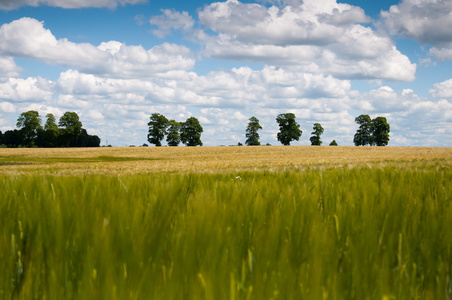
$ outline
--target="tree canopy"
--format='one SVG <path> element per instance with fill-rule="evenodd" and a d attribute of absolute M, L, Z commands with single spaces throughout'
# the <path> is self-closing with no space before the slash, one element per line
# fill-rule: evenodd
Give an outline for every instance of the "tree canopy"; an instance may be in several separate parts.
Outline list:
<path fill-rule="evenodd" d="M 170 120 L 168 123 L 167 134 L 167 138 L 166 140 L 168 144 L 168 146 L 178 146 L 181 141 L 180 131 L 181 127 L 181 124 L 178 122 L 174 120 Z"/>
<path fill-rule="evenodd" d="M 313 145 L 320 146 L 322 143 L 320 136 L 323 134 L 324 130 L 320 123 L 315 123 L 313 127 L 313 131 L 314 130 L 311 134 L 314 135 L 310 137 L 311 145 Z"/>
<path fill-rule="evenodd" d="M 46 122 L 44 128 L 43 139 L 43 143 L 44 147 L 52 147 L 56 146 L 58 142 L 58 138 L 59 134 L 60 134 L 59 129 L 56 123 L 56 120 L 53 114 L 50 113 L 46 115 Z"/>
<path fill-rule="evenodd" d="M 182 143 L 183 143 L 188 146 L 202 146 L 203 144 L 201 140 L 201 134 L 203 131 L 203 129 L 199 122 L 197 118 L 193 117 L 191 117 L 181 124 L 181 135 L 180 133 Z"/>
<path fill-rule="evenodd" d="M 66 146 L 69 147 L 71 140 L 76 138 L 81 134 L 82 126 L 82 122 L 80 122 L 78 114 L 74 112 L 65 112 L 61 118 L 59 119 L 60 135 L 62 139 L 66 142 Z"/>
<path fill-rule="evenodd" d="M 38 131 L 42 129 L 41 120 L 37 111 L 32 110 L 20 114 L 16 125 L 21 131 L 23 141 L 30 147 L 34 145 L 38 136 Z"/>
<path fill-rule="evenodd" d="M 168 125 L 168 119 L 164 116 L 158 113 L 153 113 L 150 118 L 150 120 L 148 124 L 149 128 L 148 135 L 148 139 L 149 143 L 153 144 L 156 146 L 161 146 L 161 141 L 163 140 L 166 133 L 166 129 Z"/>
<path fill-rule="evenodd" d="M 331 146 L 338 146 L 337 142 L 334 140 L 328 145 Z"/>
<path fill-rule="evenodd" d="M 386 117 L 376 117 L 375 119 L 371 119 L 369 115 L 359 115 L 355 120 L 356 123 L 360 125 L 355 135 L 353 141 L 356 146 L 363 146 L 368 145 L 372 146 L 374 145 L 381 146 L 385 146 L 388 144 L 389 140 L 390 125 L 387 122 Z"/>
<path fill-rule="evenodd" d="M 9 130 L 0 135 L 0 144 L 9 147 L 17 147 L 21 146 L 34 147 L 59 147 L 63 146 L 80 147 L 100 147 L 100 138 L 97 136 L 89 135 L 86 130 L 81 128 L 82 124 L 79 120 L 78 115 L 74 112 L 66 112 L 60 119 L 59 125 L 62 127 L 58 128 L 54 115 L 50 113 L 46 115 L 46 122 L 43 129 L 41 125 L 41 119 L 37 111 L 30 111 L 20 114 L 16 125 L 21 130 Z"/>
<path fill-rule="evenodd" d="M 296 122 L 294 113 L 285 113 L 277 115 L 276 121 L 279 126 L 279 131 L 277 135 L 277 139 L 284 145 L 290 145 L 290 141 L 296 140 L 298 141 L 302 134 L 302 130 L 300 129 L 300 125 Z"/>
<path fill-rule="evenodd" d="M 247 138 L 245 142 L 246 145 L 251 146 L 260 145 L 260 137 L 258 133 L 258 130 L 262 129 L 262 127 L 259 123 L 259 121 L 256 117 L 252 116 L 249 120 L 249 122 L 246 131 L 246 138 Z"/>
<path fill-rule="evenodd" d="M 387 123 L 387 119 L 384 117 L 378 117 L 372 120 L 373 136 L 373 143 L 378 146 L 385 146 L 388 144 L 389 140 L 390 125 Z"/>

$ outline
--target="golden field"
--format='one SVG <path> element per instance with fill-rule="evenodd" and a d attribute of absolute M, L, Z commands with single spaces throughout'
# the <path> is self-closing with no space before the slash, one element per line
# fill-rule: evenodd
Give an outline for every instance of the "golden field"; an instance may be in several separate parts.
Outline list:
<path fill-rule="evenodd" d="M 384 166 L 388 164 L 418 162 L 429 163 L 439 162 L 443 165 L 450 165 L 452 161 L 452 148 L 408 147 L 363 147 L 343 146 L 333 147 L 325 146 L 321 147 L 311 146 L 269 146 L 247 147 L 229 146 L 231 147 L 171 147 L 73 148 L 39 149 L 34 148 L 0 149 L 0 174 L 9 174 L 46 173 L 63 175 L 86 174 L 128 174 L 156 172 L 199 172 L 216 173 L 240 171 L 275 170 L 285 170 L 327 166 L 329 167 L 358 166 L 363 164 Z"/>

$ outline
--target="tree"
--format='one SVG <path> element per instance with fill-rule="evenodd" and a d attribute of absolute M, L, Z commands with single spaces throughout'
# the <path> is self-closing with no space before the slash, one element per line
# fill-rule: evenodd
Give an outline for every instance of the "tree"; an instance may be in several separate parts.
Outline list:
<path fill-rule="evenodd" d="M 388 144 L 389 140 L 390 125 L 387 123 L 387 119 L 384 117 L 378 117 L 372 120 L 373 136 L 373 143 L 378 146 L 385 146 Z"/>
<path fill-rule="evenodd" d="M 25 142 L 29 147 L 33 146 L 38 135 L 38 130 L 42 129 L 41 120 L 37 111 L 32 110 L 22 113 L 18 118 L 16 126 L 21 130 L 24 144 Z"/>
<path fill-rule="evenodd" d="M 166 140 L 168 144 L 168 146 L 178 146 L 181 141 L 180 131 L 181 127 L 181 124 L 178 122 L 174 120 L 170 120 L 168 123 L 167 135 L 167 139 Z"/>
<path fill-rule="evenodd" d="M 311 145 L 313 145 L 320 146 L 322 143 L 320 136 L 321 135 L 323 134 L 324 130 L 324 128 L 319 123 L 315 123 L 313 127 L 313 131 L 314 130 L 311 134 L 314 135 L 310 137 Z"/>
<path fill-rule="evenodd" d="M 258 130 L 262 129 L 261 125 L 259 124 L 259 120 L 253 116 L 249 119 L 249 121 L 248 126 L 246 130 L 246 136 L 247 140 L 245 142 L 246 145 L 251 146 L 260 145 L 260 140 L 259 142 L 260 137 L 258 133 Z"/>
<path fill-rule="evenodd" d="M 22 142 L 22 134 L 20 130 L 7 130 L 3 135 L 2 139 L 2 143 L 6 145 L 8 147 L 18 147 Z"/>
<path fill-rule="evenodd" d="M 203 131 L 203 129 L 198 120 L 194 117 L 191 117 L 181 124 L 181 135 L 180 133 L 182 143 L 183 143 L 188 146 L 201 146 L 203 145 L 201 141 L 201 134 Z"/>
<path fill-rule="evenodd" d="M 65 112 L 63 116 L 59 119 L 60 135 L 62 139 L 66 144 L 67 147 L 69 147 L 71 140 L 77 138 L 81 133 L 82 128 L 82 124 L 79 120 L 79 116 L 74 112 Z"/>
<path fill-rule="evenodd" d="M 149 128 L 148 137 L 148 141 L 156 146 L 161 146 L 161 142 L 163 139 L 166 133 L 166 129 L 168 125 L 168 119 L 164 116 L 158 113 L 153 113 L 150 118 L 150 120 L 148 124 Z"/>
<path fill-rule="evenodd" d="M 331 146 L 338 146 L 337 142 L 334 140 L 328 145 Z"/>
<path fill-rule="evenodd" d="M 56 120 L 53 114 L 49 113 L 46 116 L 46 122 L 44 127 L 43 140 L 43 146 L 46 147 L 54 147 L 56 146 L 58 141 L 59 131 L 58 127 L 56 123 Z"/>
<path fill-rule="evenodd" d="M 94 135 L 89 135 L 86 130 L 82 128 L 81 130 L 81 134 L 76 138 L 71 140 L 70 146 L 73 147 L 100 147 L 100 139 L 98 136 Z"/>
<path fill-rule="evenodd" d="M 372 137 L 372 121 L 369 115 L 361 115 L 356 118 L 355 117 L 355 122 L 360 125 L 358 129 L 356 134 L 354 135 L 354 139 L 353 141 L 356 147 L 357 146 L 364 146 L 368 144 L 371 145 L 373 144 Z"/>
<path fill-rule="evenodd" d="M 388 144 L 389 140 L 390 125 L 387 122 L 386 117 L 376 117 L 375 119 L 371 119 L 368 115 L 361 115 L 355 119 L 355 122 L 359 124 L 360 126 L 356 133 L 354 137 L 354 142 L 355 146 L 363 146 L 368 145 L 372 146 L 374 145 L 381 146 L 385 146 Z"/>
<path fill-rule="evenodd" d="M 276 120 L 279 125 L 280 130 L 277 135 L 277 139 L 284 145 L 290 145 L 290 141 L 296 140 L 298 141 L 303 132 L 300 130 L 300 126 L 295 120 L 295 115 L 292 113 L 286 113 L 284 114 L 279 114 L 276 119 Z"/>

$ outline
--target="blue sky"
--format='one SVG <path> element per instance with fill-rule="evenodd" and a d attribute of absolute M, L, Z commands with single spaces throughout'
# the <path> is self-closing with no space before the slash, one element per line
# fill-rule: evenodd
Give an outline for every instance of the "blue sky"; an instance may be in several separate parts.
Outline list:
<path fill-rule="evenodd" d="M 353 119 L 361 114 L 386 117 L 391 126 L 390 146 L 452 146 L 452 38 L 452 4 L 450 0 L 350 1 L 322 0 L 243 1 L 233 0 L 218 2 L 189 1 L 103 0 L 0 0 L 0 128 L 2 132 L 13 129 L 20 112 L 38 110 L 44 122 L 46 113 L 52 113 L 58 118 L 66 111 L 76 111 L 88 132 L 115 146 L 140 145 L 147 142 L 147 121 L 153 112 L 164 114 L 167 118 L 183 121 L 192 116 L 197 117 L 204 128 L 203 143 L 208 146 L 244 143 L 246 126 L 251 115 L 257 117 L 263 128 L 260 134 L 262 143 L 279 144 L 276 139 L 278 129 L 275 119 L 279 113 L 294 112 L 303 132 L 301 139 L 293 145 L 308 145 L 313 123 L 321 123 L 325 130 L 322 139 L 327 146 L 334 138 L 340 145 L 352 145 L 357 126 Z"/>

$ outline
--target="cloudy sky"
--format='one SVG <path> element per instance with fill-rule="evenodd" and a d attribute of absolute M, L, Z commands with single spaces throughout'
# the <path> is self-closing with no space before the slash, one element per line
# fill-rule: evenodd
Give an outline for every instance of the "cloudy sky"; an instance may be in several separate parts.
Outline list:
<path fill-rule="evenodd" d="M 354 119 L 361 114 L 386 117 L 391 126 L 390 146 L 452 146 L 452 13 L 452 0 L 390 0 L 376 1 L 354 0 L 231 0 L 219 2 L 167 0 L 163 1 L 133 0 L 0 0 L 0 128 L 2 132 L 13 129 L 20 113 L 36 109 L 45 120 L 46 113 L 53 113 L 57 119 L 66 111 L 76 111 L 88 133 L 98 135 L 103 142 L 116 146 L 141 145 L 147 141 L 147 123 L 151 114 L 156 112 L 181 122 L 192 116 L 197 117 L 204 128 L 203 143 L 208 146 L 244 143 L 246 126 L 251 115 L 257 117 L 264 129 L 260 133 L 262 143 L 279 144 L 276 139 L 278 128 L 275 118 L 279 113 L 294 112 L 304 134 L 294 145 L 308 145 L 314 123 L 321 123 L 325 130 L 322 139 L 327 146 L 334 138 L 340 145 L 353 145 L 353 136 L 357 129 Z"/>

